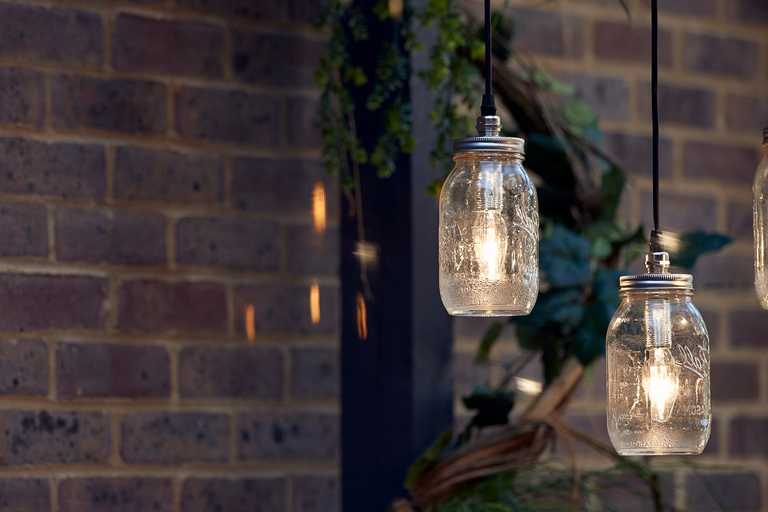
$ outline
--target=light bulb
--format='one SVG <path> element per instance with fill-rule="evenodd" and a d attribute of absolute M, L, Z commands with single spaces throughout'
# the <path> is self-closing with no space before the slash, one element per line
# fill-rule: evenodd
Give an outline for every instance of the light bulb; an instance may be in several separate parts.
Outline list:
<path fill-rule="evenodd" d="M 679 372 L 669 347 L 651 348 L 646 350 L 646 358 L 643 370 L 643 386 L 649 405 L 649 411 L 652 421 L 659 422 L 666 422 L 671 416 L 678 394 L 679 388 L 678 384 Z"/>
<path fill-rule="evenodd" d="M 503 278 L 508 244 L 508 232 L 503 218 L 499 210 L 487 210 L 474 213 L 471 228 L 475 256 L 478 266 L 478 271 L 482 279 L 490 281 L 497 281 Z"/>

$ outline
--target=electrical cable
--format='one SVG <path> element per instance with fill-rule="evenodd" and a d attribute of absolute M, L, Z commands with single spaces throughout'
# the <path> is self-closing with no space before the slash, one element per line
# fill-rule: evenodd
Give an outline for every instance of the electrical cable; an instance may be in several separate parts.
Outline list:
<path fill-rule="evenodd" d="M 496 110 L 492 87 L 492 41 L 491 6 L 490 0 L 485 0 L 484 5 L 484 21 L 485 43 L 485 91 L 482 99 L 481 110 L 481 116 L 496 116 Z"/>

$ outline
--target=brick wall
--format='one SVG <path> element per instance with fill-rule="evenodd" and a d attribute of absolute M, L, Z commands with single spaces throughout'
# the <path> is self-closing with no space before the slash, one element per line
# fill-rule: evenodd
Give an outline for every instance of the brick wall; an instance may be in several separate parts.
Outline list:
<path fill-rule="evenodd" d="M 733 236 L 736 242 L 723 253 L 702 259 L 696 270 L 696 302 L 704 314 L 712 341 L 712 382 L 714 429 L 705 455 L 695 462 L 736 466 L 739 472 L 713 469 L 699 471 L 679 470 L 669 474 L 674 504 L 696 511 L 723 510 L 768 510 L 768 371 L 768 312 L 760 311 L 752 289 L 751 188 L 763 126 L 768 125 L 768 4 L 763 0 L 661 0 L 661 59 L 662 165 L 662 225 L 671 229 L 713 229 Z M 632 174 L 625 209 L 629 218 L 650 225 L 649 14 L 646 1 L 631 2 L 632 18 L 630 22 L 615 0 L 575 0 L 552 2 L 515 0 L 511 12 L 516 18 L 519 41 L 542 66 L 572 84 L 600 115 L 606 146 Z M 604 416 L 604 371 L 602 363 L 590 372 L 572 409 L 572 423 L 607 441 Z M 493 376 L 495 372 L 471 366 L 471 355 L 484 323 L 464 320 L 456 322 L 456 374 L 459 392 Z M 503 349 L 513 355 L 515 351 L 512 333 L 507 333 Z M 649 502 L 640 500 L 636 510 L 649 510 Z M 525 376 L 540 378 L 536 368 L 529 368 Z"/>
<path fill-rule="evenodd" d="M 0 1 L 0 431 L 0 512 L 206 511 L 327 512 L 338 508 L 337 221 L 338 194 L 319 164 L 319 138 L 312 126 L 316 94 L 310 78 L 323 41 L 309 23 L 317 11 L 313 1 L 189 0 Z"/>

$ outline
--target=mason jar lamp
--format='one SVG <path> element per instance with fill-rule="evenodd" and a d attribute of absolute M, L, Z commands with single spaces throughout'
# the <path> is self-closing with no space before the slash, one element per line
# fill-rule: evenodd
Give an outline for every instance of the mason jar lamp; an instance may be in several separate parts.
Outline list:
<path fill-rule="evenodd" d="M 442 188 L 440 199 L 439 274 L 441 298 L 448 312 L 453 315 L 478 316 L 515 316 L 528 314 L 534 305 L 538 291 L 538 208 L 535 188 L 523 168 L 524 140 L 499 136 L 500 121 L 498 116 L 481 116 L 478 121 L 479 136 L 458 140 L 454 145 L 454 168 Z"/>
<path fill-rule="evenodd" d="M 530 314 L 538 293 L 538 239 L 539 221 L 536 191 L 523 166 L 524 139 L 500 136 L 502 123 L 496 113 L 492 92 L 490 1 L 485 0 L 486 81 L 480 116 L 477 122 L 478 136 L 457 140 L 454 144 L 454 167 L 442 187 L 439 205 L 439 282 L 441 298 L 446 309 L 451 315 L 470 316 L 517 316 Z"/>
<path fill-rule="evenodd" d="M 692 275 L 669 273 L 669 254 L 653 250 L 646 257 L 647 273 L 620 278 L 620 304 L 609 326 L 606 343 L 608 407 L 607 418 L 609 437 L 620 455 L 679 455 L 700 454 L 708 441 L 711 425 L 709 338 L 702 317 L 692 301 L 693 281 Z"/>

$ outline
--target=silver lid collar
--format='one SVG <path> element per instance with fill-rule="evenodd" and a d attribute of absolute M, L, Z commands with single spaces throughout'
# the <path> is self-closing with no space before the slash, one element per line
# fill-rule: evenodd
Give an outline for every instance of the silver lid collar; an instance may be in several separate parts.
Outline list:
<path fill-rule="evenodd" d="M 478 136 L 459 139 L 454 141 L 453 146 L 453 152 L 457 153 L 465 151 L 479 151 L 511 153 L 523 155 L 525 142 L 522 138 L 498 136 L 501 130 L 501 121 L 499 116 L 480 116 L 477 120 L 477 124 Z"/>
<path fill-rule="evenodd" d="M 670 265 L 669 254 L 665 252 L 652 252 L 647 254 L 645 261 L 647 272 L 642 274 L 619 277 L 620 292 L 633 291 L 672 290 L 689 291 L 693 291 L 693 276 L 689 274 L 681 274 L 669 273 L 668 269 Z"/>

